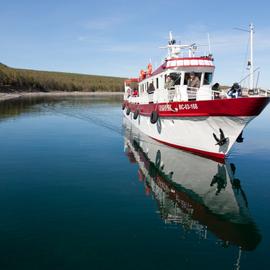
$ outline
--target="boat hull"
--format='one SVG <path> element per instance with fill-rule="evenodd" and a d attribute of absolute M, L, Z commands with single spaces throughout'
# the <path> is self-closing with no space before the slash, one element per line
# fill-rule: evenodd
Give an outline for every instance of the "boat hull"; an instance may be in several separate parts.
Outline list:
<path fill-rule="evenodd" d="M 204 102 L 199 102 L 192 103 L 188 102 L 175 104 L 176 103 L 142 105 L 126 104 L 126 108 L 124 111 L 124 116 L 141 131 L 150 137 L 158 141 L 167 145 L 197 154 L 215 159 L 224 159 L 229 153 L 233 145 L 247 124 L 262 111 L 269 101 L 269 98 L 253 98 L 242 104 L 242 110 L 239 103 L 237 108 L 231 108 L 227 105 L 227 116 L 222 106 L 219 110 L 219 116 L 212 112 L 212 108 L 207 111 L 207 107 Z M 150 112 L 154 110 L 154 105 L 159 115 L 158 121 L 153 125 L 150 120 L 151 115 Z M 208 103 L 209 108 L 217 107 L 217 103 L 214 100 Z M 219 144 L 216 138 L 222 139 L 222 132 L 225 137 L 224 142 Z M 180 111 L 176 109 L 184 106 L 192 109 Z M 140 112 L 139 116 L 134 120 L 134 114 L 138 109 Z M 130 113 L 126 114 L 129 107 Z M 226 104 L 230 104 L 228 99 Z M 193 108 L 203 108 L 199 110 Z M 245 100 L 243 98 L 241 102 Z M 235 106 L 238 104 L 232 104 Z M 235 103 L 234 99 L 232 102 Z"/>

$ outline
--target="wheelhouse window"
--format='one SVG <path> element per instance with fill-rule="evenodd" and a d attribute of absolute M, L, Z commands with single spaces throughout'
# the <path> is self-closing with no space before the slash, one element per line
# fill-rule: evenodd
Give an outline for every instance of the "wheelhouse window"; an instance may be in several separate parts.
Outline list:
<path fill-rule="evenodd" d="M 184 81 L 184 85 L 187 85 L 188 83 L 189 78 L 190 80 L 190 74 L 192 73 L 188 72 L 186 74 L 185 72 Z M 202 73 L 195 73 L 195 77 L 198 77 L 201 82 Z"/>
<path fill-rule="evenodd" d="M 132 91 L 130 92 L 132 92 L 132 96 L 138 96 L 139 94 L 139 90 L 138 92 L 139 86 L 138 82 L 131 82 L 130 85 L 130 87 Z"/>
<path fill-rule="evenodd" d="M 131 82 L 129 85 L 132 90 L 138 90 L 138 83 L 136 82 Z"/>
<path fill-rule="evenodd" d="M 178 73 L 174 72 L 169 74 L 171 78 L 174 82 L 174 85 L 180 85 L 181 83 L 181 73 Z"/>
<path fill-rule="evenodd" d="M 203 84 L 206 85 L 210 85 L 212 82 L 213 77 L 213 73 L 210 73 L 208 72 L 204 74 L 204 79 Z"/>
<path fill-rule="evenodd" d="M 156 79 L 156 89 L 160 88 L 159 87 L 159 81 L 157 77 Z"/>

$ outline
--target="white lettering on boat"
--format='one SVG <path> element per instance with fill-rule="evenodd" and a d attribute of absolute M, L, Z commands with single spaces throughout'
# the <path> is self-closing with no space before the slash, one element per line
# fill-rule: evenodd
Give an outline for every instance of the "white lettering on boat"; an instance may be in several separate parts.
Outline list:
<path fill-rule="evenodd" d="M 198 108 L 198 107 L 197 103 L 192 103 L 190 104 L 179 104 L 179 110 L 197 110 Z"/>
<path fill-rule="evenodd" d="M 165 104 L 163 105 L 159 105 L 159 111 L 165 112 L 163 111 L 172 111 L 172 109 L 171 104 Z"/>
<path fill-rule="evenodd" d="M 189 104 L 179 104 L 177 109 L 177 107 L 173 109 L 171 104 L 167 104 L 159 105 L 158 108 L 160 112 L 166 112 L 168 111 L 173 112 L 177 112 L 179 110 L 197 110 L 198 108 L 198 104 L 196 103 L 193 103 Z"/>

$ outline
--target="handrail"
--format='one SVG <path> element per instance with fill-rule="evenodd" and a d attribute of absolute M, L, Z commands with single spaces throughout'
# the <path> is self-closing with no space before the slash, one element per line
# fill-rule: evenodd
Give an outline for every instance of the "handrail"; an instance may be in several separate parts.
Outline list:
<path fill-rule="evenodd" d="M 214 95 L 217 94 L 222 97 L 228 97 L 228 95 L 223 91 L 212 90 L 212 99 L 214 99 Z"/>
<path fill-rule="evenodd" d="M 258 94 L 260 94 L 260 92 L 264 92 L 265 97 L 266 96 L 270 95 L 270 90 L 264 89 L 256 89 L 258 90 Z"/>
<path fill-rule="evenodd" d="M 199 87 L 195 87 L 187 86 L 187 91 L 190 90 L 199 90 L 201 88 Z"/>

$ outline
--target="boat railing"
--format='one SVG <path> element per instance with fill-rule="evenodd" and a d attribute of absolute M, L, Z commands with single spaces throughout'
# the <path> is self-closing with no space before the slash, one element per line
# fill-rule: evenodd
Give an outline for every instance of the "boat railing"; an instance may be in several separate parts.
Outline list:
<path fill-rule="evenodd" d="M 153 103 L 154 99 L 154 92 L 152 93 L 148 93 L 148 97 L 149 103 Z"/>
<path fill-rule="evenodd" d="M 260 94 L 265 96 L 269 96 L 270 94 L 270 90 L 262 89 L 258 89 Z"/>
<path fill-rule="evenodd" d="M 200 88 L 196 87 L 192 87 L 188 86 L 187 89 L 187 95 L 189 100 L 196 100 L 197 98 L 197 93 Z"/>
<path fill-rule="evenodd" d="M 221 99 L 226 98 L 228 97 L 226 93 L 227 92 L 215 90 L 212 90 L 212 99 Z"/>
<path fill-rule="evenodd" d="M 167 88 L 168 95 L 168 99 L 169 101 L 173 101 L 175 97 L 176 93 L 176 87 L 174 86 L 172 87 L 168 89 Z"/>

